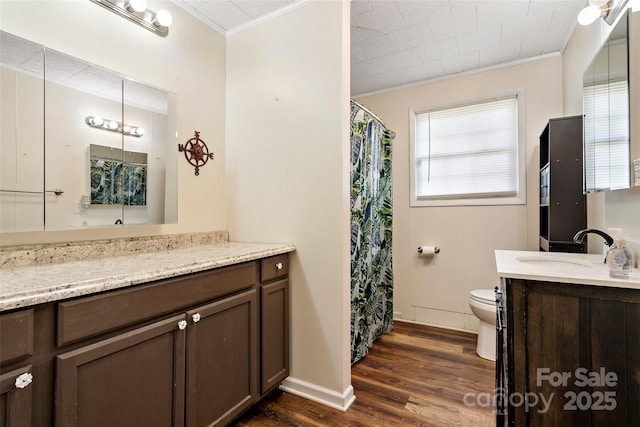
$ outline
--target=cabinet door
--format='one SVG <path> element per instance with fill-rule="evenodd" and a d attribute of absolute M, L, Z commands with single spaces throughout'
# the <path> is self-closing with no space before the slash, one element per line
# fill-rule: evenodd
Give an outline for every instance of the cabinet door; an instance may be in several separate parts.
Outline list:
<path fill-rule="evenodd" d="M 179 328 L 179 322 L 186 326 L 185 316 L 181 315 L 160 321 L 140 328 L 58 356 L 56 360 L 56 395 L 55 412 L 56 426 L 101 427 L 153 426 L 158 427 L 184 426 L 184 354 L 185 332 Z"/>
<path fill-rule="evenodd" d="M 289 321 L 288 317 L 289 309 L 289 285 L 288 280 L 281 280 L 261 287 L 261 390 L 263 394 L 282 382 L 288 376 L 289 364 Z"/>
<path fill-rule="evenodd" d="M 31 371 L 31 365 L 0 375 L 0 427 L 31 427 L 32 399 L 32 390 L 30 373 Z"/>
<path fill-rule="evenodd" d="M 534 407 L 510 398 L 509 425 L 522 426 L 636 426 L 640 415 L 640 333 L 637 326 L 640 321 L 640 297 L 635 289 L 622 289 L 529 281 L 525 282 L 511 278 L 508 287 L 508 311 L 512 313 L 508 319 L 510 371 L 509 396 L 528 396 L 537 402 Z"/>
<path fill-rule="evenodd" d="M 190 326 L 187 329 L 187 382 L 186 413 L 187 427 L 199 427 L 225 424 L 251 406 L 257 399 L 257 291 L 253 289 L 187 312 Z"/>

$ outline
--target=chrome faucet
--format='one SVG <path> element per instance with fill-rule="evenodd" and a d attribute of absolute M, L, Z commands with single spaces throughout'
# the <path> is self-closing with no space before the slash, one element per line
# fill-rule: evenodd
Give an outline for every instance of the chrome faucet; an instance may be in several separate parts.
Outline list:
<path fill-rule="evenodd" d="M 610 249 L 614 242 L 614 240 L 611 236 L 604 232 L 596 229 L 584 229 L 577 232 L 573 238 L 574 243 L 583 243 L 585 238 L 587 234 L 591 233 L 596 234 L 602 237 L 607 245 L 609 249 L 607 251 Z M 605 263 L 606 261 L 606 253 L 605 255 Z"/>

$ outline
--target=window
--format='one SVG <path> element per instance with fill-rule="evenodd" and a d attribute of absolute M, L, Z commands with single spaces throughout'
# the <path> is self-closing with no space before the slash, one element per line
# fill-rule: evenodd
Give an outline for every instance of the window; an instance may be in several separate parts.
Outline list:
<path fill-rule="evenodd" d="M 629 147 L 628 84 L 627 80 L 623 80 L 585 86 L 583 94 L 585 155 L 585 190 L 589 192 L 612 189 L 627 188 L 629 184 Z"/>
<path fill-rule="evenodd" d="M 512 96 L 447 108 L 412 113 L 414 146 L 412 162 L 412 206 L 482 204 L 521 204 L 526 202 L 524 195 L 524 150 L 520 148 L 518 104 L 518 96 Z"/>

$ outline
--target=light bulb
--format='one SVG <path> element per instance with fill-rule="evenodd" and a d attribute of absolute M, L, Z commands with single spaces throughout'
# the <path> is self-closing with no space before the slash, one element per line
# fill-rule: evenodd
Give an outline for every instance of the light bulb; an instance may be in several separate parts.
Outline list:
<path fill-rule="evenodd" d="M 138 135 L 139 136 L 143 136 L 145 132 L 145 129 L 142 127 L 136 127 L 138 128 L 134 128 L 134 133 Z"/>
<path fill-rule="evenodd" d="M 165 27 L 169 27 L 172 23 L 172 15 L 168 11 L 164 9 L 161 9 L 157 11 L 155 19 L 155 23 L 160 26 Z"/>
<path fill-rule="evenodd" d="M 97 126 L 102 126 L 104 122 L 104 120 L 103 119 L 99 117 L 94 116 L 89 119 L 89 120 L 92 125 Z"/>
<path fill-rule="evenodd" d="M 597 20 L 602 14 L 602 10 L 598 6 L 593 5 L 585 7 L 579 14 L 578 17 L 578 23 L 581 25 L 589 25 Z"/>
<path fill-rule="evenodd" d="M 118 122 L 112 120 L 106 123 L 106 127 L 112 130 L 114 130 L 118 128 Z"/>
<path fill-rule="evenodd" d="M 128 4 L 128 8 L 136 12 L 143 12 L 146 10 L 147 6 L 147 1 L 145 0 L 129 0 Z"/>

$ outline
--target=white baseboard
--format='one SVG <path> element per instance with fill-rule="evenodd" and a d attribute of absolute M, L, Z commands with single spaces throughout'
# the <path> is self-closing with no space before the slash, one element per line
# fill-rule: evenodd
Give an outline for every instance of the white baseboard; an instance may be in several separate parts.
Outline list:
<path fill-rule="evenodd" d="M 355 400 L 354 390 L 351 384 L 345 391 L 341 393 L 289 376 L 283 382 L 280 386 L 281 390 L 319 403 L 341 411 L 346 412 L 351 405 Z"/>
<path fill-rule="evenodd" d="M 473 334 L 478 334 L 477 328 L 476 330 L 461 328 L 454 327 L 440 324 L 421 321 L 415 321 L 404 319 L 395 319 L 394 317 L 394 321 L 403 322 L 419 325 L 430 326 L 445 329 Z"/>

